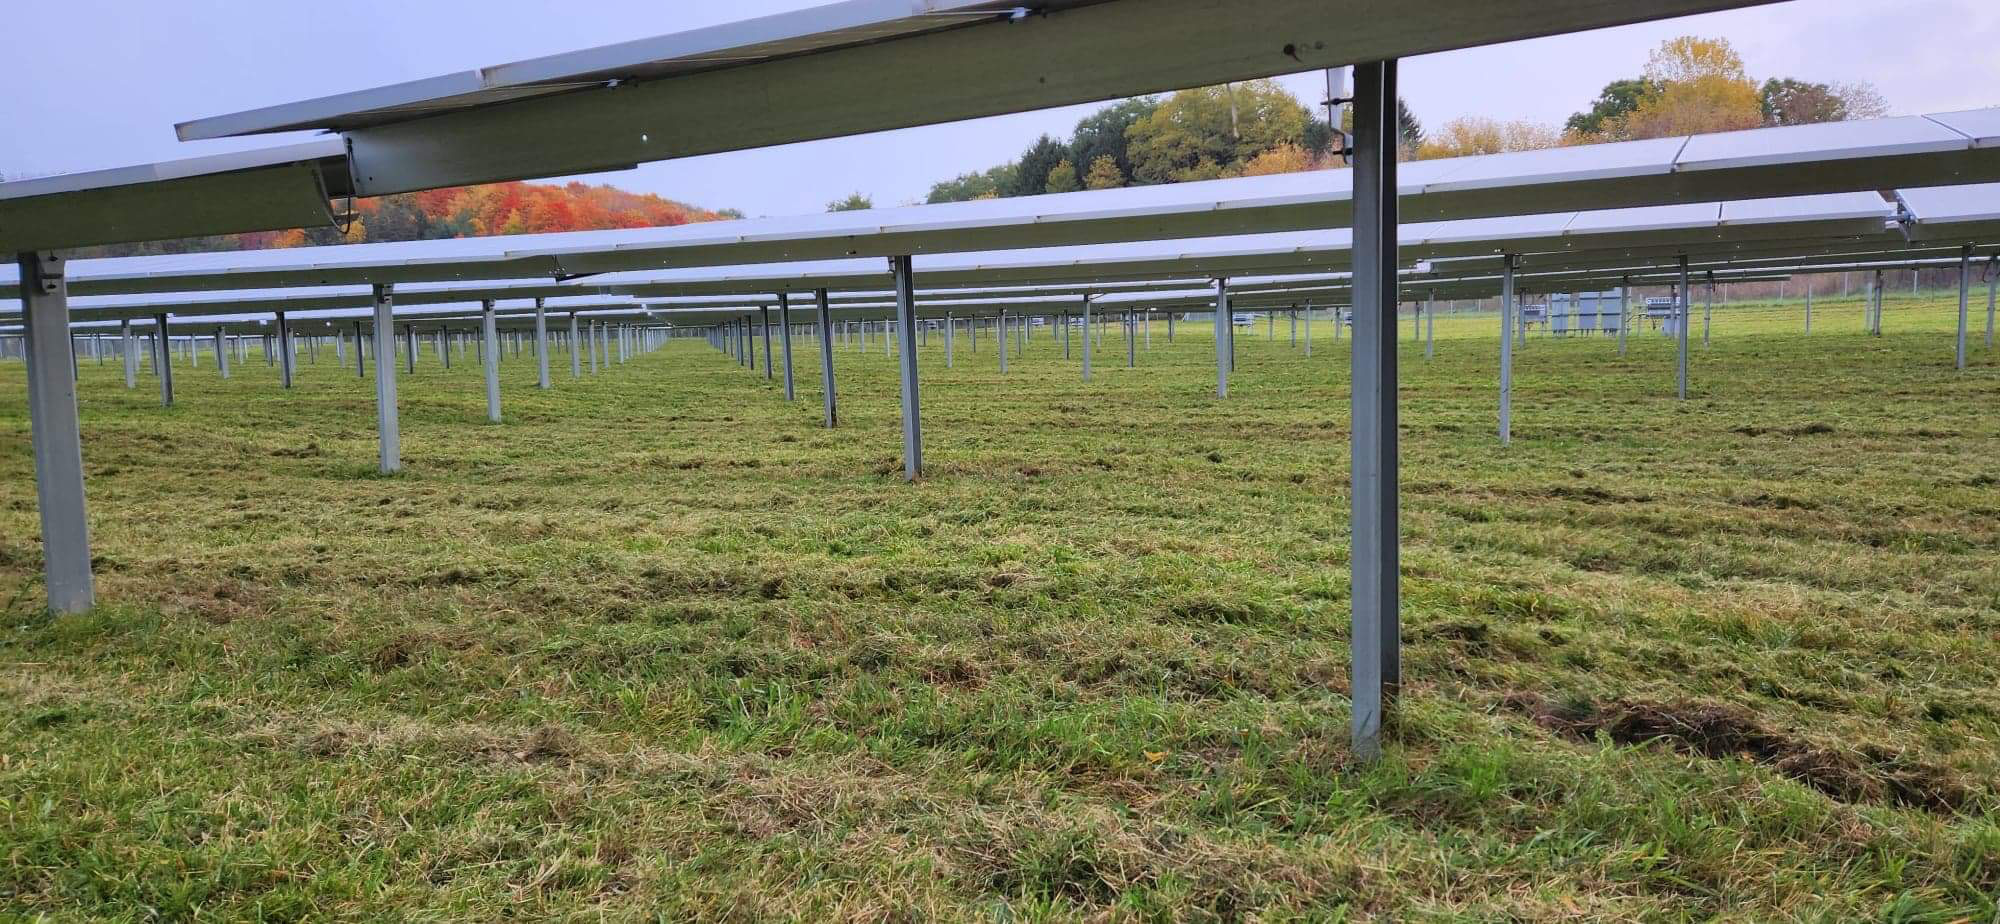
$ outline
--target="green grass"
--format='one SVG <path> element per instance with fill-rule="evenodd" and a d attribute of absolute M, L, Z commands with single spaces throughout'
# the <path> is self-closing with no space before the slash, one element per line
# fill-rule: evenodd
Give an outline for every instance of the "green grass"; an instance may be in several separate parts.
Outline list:
<path fill-rule="evenodd" d="M 839 352 L 843 427 L 819 429 L 817 362 L 801 347 L 800 401 L 691 341 L 596 376 L 538 393 L 527 357 L 503 367 L 506 424 L 488 425 L 477 370 L 423 363 L 402 385 L 406 473 L 377 476 L 371 386 L 323 352 L 288 393 L 260 360 L 223 383 L 210 367 L 177 370 L 180 404 L 161 410 L 150 378 L 126 392 L 115 364 L 82 363 L 84 444 L 101 606 L 87 615 L 45 616 L 21 366 L 0 370 L 0 917 L 273 920 L 699 919 L 918 920 L 1992 920 L 2000 884 L 2000 657 L 2000 353 L 1975 348 L 1966 373 L 1950 369 L 1953 301 L 1892 300 L 1884 338 L 1861 337 L 1859 301 L 1821 300 L 1812 337 L 1799 335 L 1799 304 L 1718 308 L 1715 343 L 1695 350 L 1692 400 L 1672 401 L 1672 355 L 1665 338 L 1533 340 L 1518 355 L 1514 446 L 1493 438 L 1497 346 L 1492 319 L 1441 319 L 1434 361 L 1402 331 L 1405 677 L 1388 758 L 1368 768 L 1347 759 L 1347 358 L 1324 323 L 1312 358 L 1246 329 L 1229 400 L 1215 400 L 1204 325 L 1158 326 L 1135 371 L 1112 339 L 1085 386 L 1045 329 L 1002 378 L 989 336 L 946 371 L 938 338 L 922 356 L 928 478 L 902 484 L 894 366 L 880 353 Z"/>

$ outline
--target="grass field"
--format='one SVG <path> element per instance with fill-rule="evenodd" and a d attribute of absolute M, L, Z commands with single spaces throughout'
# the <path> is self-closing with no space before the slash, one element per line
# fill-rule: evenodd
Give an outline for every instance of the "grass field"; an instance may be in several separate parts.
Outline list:
<path fill-rule="evenodd" d="M 818 371 L 803 342 L 798 403 L 700 343 L 682 342 L 596 377 L 537 393 L 528 358 L 503 367 L 507 423 L 487 425 L 477 370 L 423 363 L 402 385 L 406 473 L 376 475 L 372 386 L 323 352 L 288 393 L 259 359 L 223 383 L 209 366 L 177 369 L 178 407 L 161 410 L 150 378 L 128 393 L 114 364 L 83 363 L 82 416 L 101 607 L 81 616 L 44 615 L 22 367 L 0 363 L 0 918 L 819 920 L 1992 920 L 2000 876 L 2000 355 L 1976 345 L 1966 373 L 1951 370 L 1952 301 L 1892 300 L 1884 338 L 1861 336 L 1859 301 L 1821 300 L 1812 337 L 1800 335 L 1800 305 L 1718 308 L 1714 344 L 1695 348 L 1692 400 L 1673 401 L 1670 344 L 1639 333 L 1621 360 L 1607 339 L 1532 339 L 1518 355 L 1514 446 L 1494 440 L 1497 340 L 1492 319 L 1441 319 L 1433 361 L 1402 330 L 1405 691 L 1384 762 L 1357 768 L 1347 756 L 1347 396 L 1346 347 L 1321 323 L 1313 357 L 1246 329 L 1229 400 L 1215 400 L 1205 325 L 1158 326 L 1132 371 L 1114 339 L 1085 386 L 1045 329 L 1002 378 L 989 336 L 946 371 L 938 338 L 922 356 L 928 478 L 902 483 L 894 366 L 880 353 L 839 352 L 843 427 L 819 429 Z"/>

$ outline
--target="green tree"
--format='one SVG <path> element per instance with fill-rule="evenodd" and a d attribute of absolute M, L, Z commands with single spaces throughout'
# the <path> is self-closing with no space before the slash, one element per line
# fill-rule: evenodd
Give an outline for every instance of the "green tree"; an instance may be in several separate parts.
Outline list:
<path fill-rule="evenodd" d="M 1309 114 L 1299 101 L 1272 80 L 1258 80 L 1240 84 L 1180 91 L 1163 102 L 1149 115 L 1133 123 L 1127 133 L 1133 180 L 1144 183 L 1178 182 L 1232 175 L 1253 157 L 1280 145 L 1302 143 Z"/>
<path fill-rule="evenodd" d="M 933 185 L 925 201 L 931 204 L 993 198 L 1005 195 L 1004 191 L 1012 188 L 1018 167 L 1012 162 L 984 170 L 972 172 Z"/>
<path fill-rule="evenodd" d="M 1642 99 L 1658 89 L 1652 82 L 1643 77 L 1615 80 L 1605 86 L 1587 111 L 1572 114 L 1564 125 L 1568 133 L 1579 136 L 1598 136 L 1606 134 L 1607 126 L 1618 126 L 1625 116 L 1637 109 Z"/>
<path fill-rule="evenodd" d="M 1069 144 L 1070 163 L 1094 169 L 1099 159 L 1109 156 L 1121 177 L 1131 177 L 1132 166 L 1129 154 L 1128 131 L 1133 124 L 1151 115 L 1161 104 L 1155 97 L 1140 97 L 1122 101 L 1103 108 L 1078 122 Z"/>
<path fill-rule="evenodd" d="M 1001 189 L 1000 194 L 1006 197 L 1041 194 L 1046 191 L 1050 173 L 1056 166 L 1069 158 L 1068 146 L 1048 135 L 1043 135 L 1025 151 L 1019 160 L 1011 183 Z"/>
<path fill-rule="evenodd" d="M 1061 193 L 1078 191 L 1082 188 L 1075 166 L 1066 159 L 1057 164 L 1049 173 L 1045 191 L 1049 193 Z"/>
<path fill-rule="evenodd" d="M 1101 155 L 1092 162 L 1084 181 L 1085 188 L 1093 190 L 1117 188 L 1126 185 L 1126 177 L 1112 157 L 1108 155 Z"/>
<path fill-rule="evenodd" d="M 842 199 L 831 202 L 827 205 L 827 212 L 838 212 L 874 209 L 872 198 L 857 191 Z"/>

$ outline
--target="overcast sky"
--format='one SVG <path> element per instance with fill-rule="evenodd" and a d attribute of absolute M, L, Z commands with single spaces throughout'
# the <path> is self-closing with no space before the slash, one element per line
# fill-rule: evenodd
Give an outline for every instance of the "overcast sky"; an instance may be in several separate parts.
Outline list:
<path fill-rule="evenodd" d="M 68 0 L 32 5 L 33 38 L 17 34 L 0 55 L 0 175 L 36 175 L 191 156 L 241 144 L 175 142 L 171 125 L 180 121 L 812 6 L 821 0 L 348 0 L 333 4 L 256 0 Z M 2000 3 L 1995 0 L 1793 0 L 1771 6 L 1409 59 L 1403 66 L 1403 93 L 1426 126 L 1469 114 L 1557 123 L 1588 104 L 1605 82 L 1638 73 L 1649 51 L 1665 39 L 1686 33 L 1728 37 L 1741 52 L 1753 77 L 1794 76 L 1814 81 L 1871 81 L 1898 115 L 2000 105 Z M 648 165 L 587 178 L 715 208 L 735 207 L 752 216 L 820 211 L 829 200 L 860 190 L 884 206 L 920 200 L 934 181 L 1009 160 L 1043 131 L 1063 137 L 1094 105 Z M 1284 80 L 1307 103 L 1320 99 L 1320 75 L 1299 75 Z"/>

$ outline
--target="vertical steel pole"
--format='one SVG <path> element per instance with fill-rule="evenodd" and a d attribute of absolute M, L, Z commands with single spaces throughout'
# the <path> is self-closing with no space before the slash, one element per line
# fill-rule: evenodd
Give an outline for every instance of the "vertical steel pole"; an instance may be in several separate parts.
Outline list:
<path fill-rule="evenodd" d="M 173 374 L 171 356 L 171 346 L 168 315 L 163 312 L 155 316 L 157 345 L 155 356 L 156 374 L 159 378 L 162 405 L 170 407 L 174 402 Z"/>
<path fill-rule="evenodd" d="M 279 351 L 279 365 L 282 388 L 289 389 L 293 386 L 293 378 L 294 372 L 289 323 L 284 312 L 275 312 L 278 333 Z"/>
<path fill-rule="evenodd" d="M 17 255 L 29 408 L 48 610 L 55 613 L 81 612 L 95 605 L 75 377 L 72 360 L 64 258 L 52 252 L 23 252 Z"/>
<path fill-rule="evenodd" d="M 132 334 L 131 320 L 127 318 L 120 321 L 120 328 L 124 349 L 124 361 L 125 387 L 129 390 L 136 387 L 136 376 L 138 364 L 137 346 Z"/>
<path fill-rule="evenodd" d="M 1618 339 L 1617 348 L 1619 357 L 1626 355 L 1626 329 L 1629 323 L 1629 298 L 1630 281 L 1629 276 L 1621 276 L 1620 287 L 1620 311 L 1617 334 Z"/>
<path fill-rule="evenodd" d="M 1687 399 L 1689 364 L 1689 330 L 1691 326 L 1691 286 L 1687 256 L 1678 257 L 1679 279 L 1679 290 L 1676 309 L 1678 314 L 1676 383 L 1677 399 L 1683 400 Z"/>
<path fill-rule="evenodd" d="M 1805 287 L 1804 321 L 1804 334 L 1811 334 L 1813 315 L 1813 287 L 1809 278 Z"/>
<path fill-rule="evenodd" d="M 1308 302 L 1304 310 L 1304 356 L 1310 358 L 1312 354 L 1312 322 L 1314 307 Z M 1172 331 L 1172 315 L 1169 314 L 1169 330 Z"/>
<path fill-rule="evenodd" d="M 1710 332 L 1713 306 L 1715 298 L 1716 287 L 1713 270 L 1709 270 L 1706 275 L 1705 303 L 1702 344 L 1706 349 L 1710 344 Z"/>
<path fill-rule="evenodd" d="M 906 479 L 913 481 L 919 477 L 922 469 L 920 408 L 916 350 L 914 342 L 915 314 L 911 259 L 907 256 L 890 257 L 891 270 L 895 278 L 897 325 L 900 342 L 899 360 L 901 383 Z"/>
<path fill-rule="evenodd" d="M 1093 329 L 1092 316 L 1092 305 L 1090 297 L 1086 295 L 1083 301 L 1082 324 L 1081 336 L 1082 340 L 1081 365 L 1082 381 L 1090 382 L 1092 370 L 1092 333 Z"/>
<path fill-rule="evenodd" d="M 1385 61 L 1355 66 L 1354 147 L 1353 295 L 1356 310 L 1353 344 L 1351 505 L 1352 509 L 1352 750 L 1357 759 L 1370 762 L 1380 756 L 1383 723 L 1400 686 L 1397 395 L 1397 354 L 1394 333 L 1398 270 L 1397 127 L 1397 63 Z"/>
<path fill-rule="evenodd" d="M 1989 262 L 1986 272 L 1988 288 L 1988 306 L 1984 336 L 1984 346 L 1990 350 L 1994 345 L 1995 337 L 1996 305 L 2000 305 L 2000 255 L 1995 255 Z"/>
<path fill-rule="evenodd" d="M 404 330 L 405 348 L 405 356 L 408 373 L 413 375 L 416 370 L 416 363 L 418 347 L 416 333 L 414 325 L 406 325 Z M 288 361 L 291 354 L 288 343 L 285 350 Z"/>
<path fill-rule="evenodd" d="M 1002 308 L 997 315 L 996 324 L 996 340 L 998 347 L 999 369 L 1003 376 L 1008 370 L 1009 343 L 1008 320 L 1006 311 Z"/>
<path fill-rule="evenodd" d="M 230 361 L 226 349 L 226 335 L 225 330 L 222 326 L 218 325 L 214 338 L 215 349 L 220 377 L 225 380 L 230 378 Z"/>
<path fill-rule="evenodd" d="M 944 338 L 947 356 L 947 369 L 954 368 L 955 354 L 955 346 L 954 342 L 955 332 L 955 320 L 949 312 L 945 315 Z"/>
<path fill-rule="evenodd" d="M 1435 291 L 1431 290 L 1428 294 L 1423 310 L 1425 321 L 1425 356 L 1427 360 L 1434 358 L 1435 296 Z"/>
<path fill-rule="evenodd" d="M 1517 295 L 1515 285 L 1515 274 L 1519 259 L 1518 255 L 1508 254 L 1503 257 L 1503 268 L 1500 304 L 1501 326 L 1498 421 L 1500 443 L 1504 446 L 1511 444 L 1511 395 L 1513 364 L 1513 345 Z"/>
<path fill-rule="evenodd" d="M 1884 285 L 1882 278 L 1882 270 L 1876 270 L 1876 278 L 1874 278 L 1874 286 L 1868 290 L 1868 297 L 1874 306 L 1874 319 L 1870 324 L 1869 332 L 1875 336 L 1882 336 L 1882 289 Z"/>
<path fill-rule="evenodd" d="M 1215 296 L 1214 301 L 1214 328 L 1217 376 L 1217 397 L 1227 397 L 1230 366 L 1230 354 L 1233 348 L 1231 333 L 1232 318 L 1229 302 L 1227 279 L 1217 277 L 1214 281 Z"/>
<path fill-rule="evenodd" d="M 773 357 L 770 316 L 769 306 L 760 306 L 761 327 L 765 376 L 768 382 L 774 378 L 773 366 Z"/>
<path fill-rule="evenodd" d="M 580 379 L 582 374 L 581 367 L 582 359 L 580 351 L 583 344 L 579 334 L 579 330 L 577 313 L 573 311 L 569 313 L 568 322 L 567 348 L 569 355 L 573 379 Z"/>
<path fill-rule="evenodd" d="M 551 388 L 549 361 L 549 349 L 545 307 L 545 299 L 538 297 L 534 300 L 534 338 L 538 370 L 538 387 L 544 390 Z"/>
<path fill-rule="evenodd" d="M 378 429 L 380 441 L 380 468 L 383 473 L 396 473 L 401 467 L 393 329 L 393 287 L 387 284 L 377 284 L 373 286 L 374 324 L 372 340 L 375 352 Z M 358 363 L 361 350 L 357 350 Z"/>
<path fill-rule="evenodd" d="M 1959 268 L 1958 307 L 1955 352 L 1955 367 L 1962 371 L 1966 366 L 1970 287 L 1970 268 L 1973 249 L 1973 245 L 1967 244 L 1962 247 Z"/>
<path fill-rule="evenodd" d="M 787 402 L 795 400 L 795 382 L 793 365 L 792 328 L 789 313 L 789 293 L 781 292 L 778 296 L 782 353 L 784 365 L 784 390 Z"/>
<path fill-rule="evenodd" d="M 837 426 L 837 404 L 834 372 L 832 327 L 830 322 L 827 289 L 815 289 L 815 305 L 819 328 L 818 338 L 821 364 L 825 425 L 828 429 Z"/>
<path fill-rule="evenodd" d="M 356 366 L 357 377 L 365 377 L 365 355 L 362 322 L 358 321 L 353 323 L 354 345 L 354 355 Z"/>
<path fill-rule="evenodd" d="M 488 417 L 491 422 L 498 423 L 502 421 L 498 375 L 498 366 L 500 349 L 494 300 L 489 299 L 481 301 L 481 317 L 484 348 L 484 379 Z"/>
<path fill-rule="evenodd" d="M 1136 316 L 1134 312 L 1127 310 L 1124 317 L 1128 359 L 1128 368 L 1136 368 Z"/>

